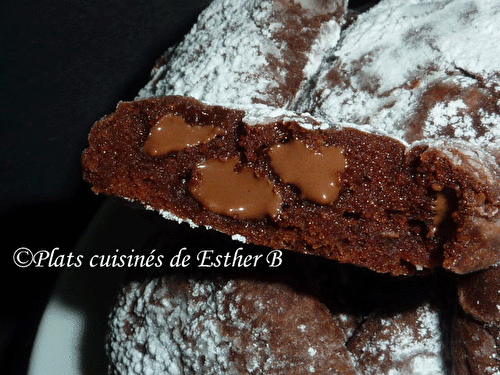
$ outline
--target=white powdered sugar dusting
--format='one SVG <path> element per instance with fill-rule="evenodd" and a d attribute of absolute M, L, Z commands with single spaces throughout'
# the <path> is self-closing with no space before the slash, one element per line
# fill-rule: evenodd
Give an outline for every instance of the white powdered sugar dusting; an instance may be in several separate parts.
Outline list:
<path fill-rule="evenodd" d="M 496 0 L 473 1 L 469 0 L 449 0 L 432 2 L 421 0 L 384 0 L 361 16 L 345 36 L 342 42 L 342 46 L 335 54 L 342 64 L 348 65 L 356 61 L 363 61 L 360 72 L 354 76 L 361 79 L 372 79 L 359 84 L 376 84 L 378 93 L 382 93 L 403 85 L 420 74 L 430 67 L 443 71 L 453 71 L 459 68 L 473 74 L 489 77 L 500 71 L 500 62 L 497 57 L 498 46 L 497 41 L 500 36 L 498 25 L 500 6 Z"/>
<path fill-rule="evenodd" d="M 480 107 L 475 114 L 471 114 L 468 110 L 468 105 L 461 99 L 445 102 L 438 102 L 429 110 L 423 126 L 423 137 L 429 139 L 434 139 L 447 133 L 451 133 L 453 138 L 461 139 L 467 142 L 472 146 L 489 148 L 491 146 L 498 148 L 500 145 L 500 116 L 496 113 L 492 113 Z M 479 118 L 479 123 L 476 127 L 474 124 L 474 115 Z"/>
<path fill-rule="evenodd" d="M 169 211 L 161 209 L 157 210 L 152 207 L 148 205 L 145 205 L 145 209 L 158 212 L 163 218 L 167 220 L 176 222 L 180 224 L 182 223 L 186 223 L 192 228 L 196 228 L 200 226 L 188 218 L 181 218 Z M 240 234 L 234 234 L 230 236 L 233 240 L 238 241 L 242 243 L 247 243 L 247 238 Z M 208 230 L 212 229 L 212 227 L 208 225 L 205 225 L 202 227 Z"/>
<path fill-rule="evenodd" d="M 461 100 L 457 100 L 452 102 L 442 103 L 437 103 L 429 112 L 427 120 L 425 122 L 424 132 L 424 137 L 431 137 L 440 132 L 446 127 L 449 126 L 453 127 L 456 137 L 471 139 L 476 139 L 476 133 L 472 126 L 472 120 L 471 116 L 461 113 L 461 112 L 467 108 L 466 104 Z"/>
<path fill-rule="evenodd" d="M 433 375 L 446 374 L 446 365 L 444 361 L 444 346 L 442 334 L 440 330 L 440 319 L 438 311 L 427 304 L 423 304 L 413 311 L 400 313 L 386 318 L 373 318 L 378 324 L 373 337 L 365 342 L 359 353 L 364 374 L 381 374 L 402 375 L 406 374 L 425 375 Z"/>
<path fill-rule="evenodd" d="M 325 317 L 329 316 L 325 308 L 318 310 L 318 303 L 308 297 L 302 297 L 284 284 L 263 282 L 258 280 L 186 278 L 178 274 L 138 282 L 130 282 L 119 298 L 111 317 L 107 348 L 111 361 L 111 372 L 134 375 L 139 374 L 202 374 L 279 373 L 302 374 L 312 367 L 333 374 L 340 374 L 342 368 L 352 368 L 352 363 L 345 352 L 340 351 L 333 327 L 325 326 Z M 281 317 L 279 326 L 274 322 Z"/>
<path fill-rule="evenodd" d="M 130 283 L 127 292 L 123 294 L 113 314 L 108 349 L 113 364 L 123 374 L 185 374 L 187 370 L 192 372 L 210 374 L 219 374 L 230 369 L 229 355 L 231 343 L 222 335 L 217 317 L 224 294 L 214 292 L 214 286 L 210 283 L 192 283 L 192 289 L 166 278 L 151 280 L 148 284 Z M 178 287 L 182 288 L 179 292 Z"/>
<path fill-rule="evenodd" d="M 245 115 L 243 119 L 244 123 L 250 126 L 259 125 L 264 125 L 274 123 L 278 121 L 289 122 L 294 122 L 307 129 L 324 129 L 332 127 L 320 119 L 306 113 L 298 114 L 292 111 L 263 104 L 256 104 L 249 106 L 234 106 L 233 108 L 239 109 L 244 111 Z"/>
<path fill-rule="evenodd" d="M 249 74 L 251 72 L 259 72 L 266 63 L 266 54 L 280 54 L 278 50 L 261 31 L 255 22 L 270 17 L 272 9 L 269 3 L 263 2 L 262 7 L 256 7 L 255 0 L 236 5 L 233 1 L 214 1 L 201 15 L 192 30 L 176 48 L 165 66 L 161 67 L 157 74 L 163 77 L 154 86 L 148 85 L 140 92 L 139 97 L 167 95 L 187 95 L 207 102 L 230 103 L 232 98 L 238 98 L 245 101 L 277 85 L 276 81 L 265 76 Z M 152 82 L 156 81 L 154 76 Z"/>
<path fill-rule="evenodd" d="M 318 37 L 313 45 L 312 44 L 311 50 L 307 55 L 308 57 L 306 66 L 304 68 L 304 74 L 306 79 L 310 79 L 316 74 L 324 56 L 326 51 L 334 47 L 340 38 L 341 25 L 335 20 L 330 20 L 322 25 Z"/>
<path fill-rule="evenodd" d="M 293 6 L 293 2 L 273 2 L 262 0 L 252 0 L 241 2 L 229 0 L 216 0 L 200 15 L 198 21 L 181 43 L 167 52 L 165 64 L 156 69 L 150 82 L 139 94 L 139 98 L 166 95 L 181 95 L 190 96 L 209 104 L 230 105 L 252 104 L 258 102 L 286 106 L 289 101 L 284 92 L 290 88 L 292 96 L 299 87 L 290 87 L 287 83 L 290 71 L 286 64 L 300 64 L 305 80 L 314 72 L 326 50 L 336 45 L 340 35 L 339 21 L 335 19 L 326 20 L 319 25 L 300 27 L 298 33 L 311 31 L 315 36 L 308 51 L 291 50 L 288 45 L 289 41 L 282 35 L 288 35 L 293 23 L 298 17 L 305 22 L 317 16 L 316 12 L 305 9 L 300 14 L 288 13 L 288 8 Z M 334 0 L 324 11 L 337 11 L 338 5 Z M 302 59 L 306 60 L 302 63 L 298 63 Z"/>
<path fill-rule="evenodd" d="M 498 146 L 500 142 L 500 124 L 497 113 L 499 109 L 489 110 L 478 107 L 477 98 L 480 94 L 494 106 L 498 106 L 498 88 L 500 81 L 500 59 L 498 59 L 500 34 L 500 3 L 492 0 L 483 1 L 453 0 L 431 2 L 420 0 L 383 0 L 360 17 L 343 32 L 338 48 L 332 51 L 321 67 L 321 75 L 308 98 L 297 106 L 297 110 L 309 112 L 335 124 L 355 123 L 364 126 L 364 130 L 370 132 L 378 130 L 402 141 L 410 142 L 424 138 L 432 144 L 432 138 L 443 136 L 438 132 L 446 128 L 454 128 L 456 132 L 447 136 L 466 140 L 479 147 L 484 147 L 492 142 Z M 461 90 L 451 98 L 445 95 L 439 96 L 437 84 L 451 91 L 455 88 Z M 414 118 L 421 112 L 428 116 L 416 125 Z M 460 95 L 467 95 L 467 101 L 460 102 Z M 435 103 L 424 102 L 429 98 Z"/>
<path fill-rule="evenodd" d="M 247 243 L 247 239 L 243 235 L 237 234 L 235 234 L 231 236 L 232 240 L 241 242 L 242 243 Z"/>

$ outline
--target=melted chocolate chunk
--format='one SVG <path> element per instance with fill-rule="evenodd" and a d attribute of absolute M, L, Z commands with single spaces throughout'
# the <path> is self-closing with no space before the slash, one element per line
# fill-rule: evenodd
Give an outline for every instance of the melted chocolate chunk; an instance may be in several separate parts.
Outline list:
<path fill-rule="evenodd" d="M 167 114 L 160 119 L 151 129 L 148 137 L 144 145 L 144 151 L 152 156 L 157 156 L 166 154 L 172 151 L 176 151 L 200 144 L 208 142 L 223 131 L 219 128 L 211 126 L 190 126 L 182 117 L 171 114 Z"/>
<path fill-rule="evenodd" d="M 190 193 L 209 211 L 239 219 L 262 219 L 268 215 L 273 217 L 278 214 L 281 201 L 280 197 L 274 192 L 272 183 L 268 180 L 258 177 L 252 169 L 245 167 L 237 169 L 238 159 L 234 158 L 227 160 L 210 159 L 199 164 L 195 167 L 189 186 Z"/>
<path fill-rule="evenodd" d="M 333 146 L 327 147 L 322 145 L 317 151 L 297 140 L 293 140 L 289 142 L 277 144 L 270 149 L 269 153 L 271 160 L 271 165 L 276 171 L 282 180 L 287 183 L 293 184 L 299 187 L 303 198 L 321 204 L 331 204 L 337 200 L 340 190 L 340 180 L 338 174 L 344 171 L 346 166 L 346 161 L 341 148 Z"/>

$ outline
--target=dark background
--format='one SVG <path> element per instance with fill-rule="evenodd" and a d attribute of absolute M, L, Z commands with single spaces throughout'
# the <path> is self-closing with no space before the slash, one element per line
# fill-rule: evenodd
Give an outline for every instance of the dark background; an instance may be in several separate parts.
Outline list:
<path fill-rule="evenodd" d="M 114 109 L 119 100 L 132 100 L 140 88 L 146 84 L 156 59 L 187 32 L 209 0 L 104 0 L 55 0 L 33 1 L 1 0 L 0 5 L 0 146 L 0 197 L 2 288 L 3 301 L 0 310 L 0 368 L 3 374 L 22 374 L 26 372 L 32 344 L 40 318 L 60 269 L 21 269 L 13 264 L 12 257 L 18 247 L 27 247 L 34 251 L 59 247 L 64 254 L 71 252 L 79 237 L 104 199 L 93 195 L 81 178 L 79 157 L 86 144 L 87 134 L 93 122 Z"/>
<path fill-rule="evenodd" d="M 59 249 L 64 253 L 69 253 L 103 201 L 102 197 L 94 196 L 81 178 L 79 155 L 85 147 L 87 134 L 92 124 L 102 116 L 113 111 L 118 101 L 133 99 L 140 88 L 147 83 L 152 66 L 166 48 L 174 44 L 189 30 L 199 13 L 211 0 L 106 0 L 55 0 L 33 1 L 1 0 L 0 5 L 0 146 L 0 197 L 2 288 L 3 302 L 0 311 L 0 368 L 4 374 L 23 374 L 27 371 L 30 352 L 40 318 L 61 269 L 49 268 L 20 268 L 14 265 L 12 257 L 17 248 L 26 247 L 33 251 Z"/>

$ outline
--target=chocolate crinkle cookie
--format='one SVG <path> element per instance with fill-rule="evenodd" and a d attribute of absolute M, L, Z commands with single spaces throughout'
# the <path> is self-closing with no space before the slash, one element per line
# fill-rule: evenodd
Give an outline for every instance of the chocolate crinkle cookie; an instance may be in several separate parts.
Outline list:
<path fill-rule="evenodd" d="M 440 311 L 444 304 L 432 287 L 438 278 L 434 275 L 403 281 L 348 266 L 339 266 L 327 260 L 293 253 L 284 253 L 286 266 L 275 271 L 254 271 L 250 273 L 233 269 L 220 273 L 183 270 L 139 277 L 132 275 L 125 284 L 110 317 L 107 344 L 111 374 L 397 374 L 447 374 L 449 370 L 447 334 L 442 330 L 443 317 Z M 329 275 L 326 271 L 337 271 Z"/>
<path fill-rule="evenodd" d="M 157 212 L 166 219 L 219 232 L 240 243 L 291 252 L 290 261 L 304 269 L 317 266 L 310 258 L 322 264 L 315 272 L 264 274 L 167 272 L 126 284 L 112 316 L 108 348 L 114 373 L 219 373 L 488 374 L 499 374 L 498 350 L 500 235 L 500 9 L 499 0 L 470 0 L 422 1 L 382 0 L 356 10 L 347 1 L 293 0 L 214 0 L 181 42 L 164 53 L 151 73 L 151 79 L 134 101 L 118 103 L 116 111 L 96 122 L 90 131 L 88 148 L 82 154 L 83 173 L 94 192 L 117 196 Z"/>

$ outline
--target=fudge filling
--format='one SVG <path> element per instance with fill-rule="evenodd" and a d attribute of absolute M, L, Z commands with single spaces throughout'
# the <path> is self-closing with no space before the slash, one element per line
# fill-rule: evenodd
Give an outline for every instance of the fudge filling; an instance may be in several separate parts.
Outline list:
<path fill-rule="evenodd" d="M 171 114 L 167 114 L 161 118 L 151 129 L 148 137 L 143 147 L 145 152 L 152 156 L 160 156 L 173 151 L 178 151 L 189 147 L 208 142 L 223 132 L 220 128 L 212 126 L 189 125 L 182 117 Z"/>
<path fill-rule="evenodd" d="M 269 152 L 272 166 L 283 181 L 297 186 L 301 189 L 302 198 L 321 204 L 331 204 L 337 200 L 340 190 L 340 184 L 339 173 L 344 171 L 346 167 L 346 160 L 343 154 L 342 148 L 333 146 L 320 146 L 319 150 L 315 150 L 298 140 L 293 140 L 286 143 L 280 143 L 272 147 Z"/>
<path fill-rule="evenodd" d="M 192 178 L 188 186 L 190 192 L 197 201 L 202 203 L 204 207 L 212 212 L 232 217 L 236 219 L 261 219 L 268 215 L 274 218 L 279 212 L 281 198 L 274 192 L 272 183 L 266 179 L 256 176 L 253 170 L 247 167 L 236 168 L 239 161 L 236 157 L 226 160 L 211 159 L 197 165 Z"/>

